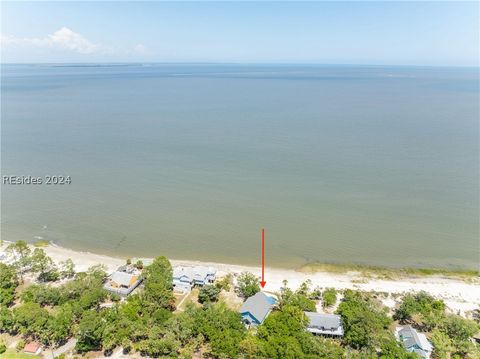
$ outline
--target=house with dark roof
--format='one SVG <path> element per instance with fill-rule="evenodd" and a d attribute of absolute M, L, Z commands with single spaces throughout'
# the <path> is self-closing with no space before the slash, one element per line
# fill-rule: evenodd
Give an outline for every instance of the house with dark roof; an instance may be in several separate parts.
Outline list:
<path fill-rule="evenodd" d="M 306 310 L 305 314 L 309 320 L 309 323 L 307 327 L 307 331 L 316 334 L 335 337 L 339 337 L 343 336 L 344 332 L 343 327 L 341 323 L 341 318 L 339 315 L 318 313 L 314 312 L 307 312 Z"/>
<path fill-rule="evenodd" d="M 120 267 L 108 277 L 106 282 L 104 288 L 109 291 L 120 295 L 125 296 L 129 294 L 140 284 L 142 280 L 141 271 L 134 267 L 130 265 L 126 265 Z"/>
<path fill-rule="evenodd" d="M 417 332 L 417 331 L 409 325 L 402 327 L 397 327 L 396 330 L 395 335 L 398 341 L 400 341 L 404 347 L 407 351 L 415 353 L 422 358 L 426 359 L 430 358 L 433 347 L 426 337 L 425 334 Z"/>
<path fill-rule="evenodd" d="M 243 304 L 240 310 L 240 313 L 242 317 L 242 322 L 248 327 L 252 326 L 256 326 L 262 324 L 271 311 L 273 307 L 276 303 L 276 298 L 269 296 L 262 292 L 258 292 L 253 296 L 248 298 Z"/>

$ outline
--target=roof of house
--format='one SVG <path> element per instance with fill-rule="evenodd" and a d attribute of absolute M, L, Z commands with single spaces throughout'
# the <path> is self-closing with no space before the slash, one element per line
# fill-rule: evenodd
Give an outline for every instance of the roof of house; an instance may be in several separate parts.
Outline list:
<path fill-rule="evenodd" d="M 305 312 L 305 314 L 308 318 L 310 322 L 309 321 L 309 326 L 323 328 L 329 330 L 335 330 L 341 326 L 341 318 L 339 315 L 329 314 L 325 314 L 313 312 Z"/>
<path fill-rule="evenodd" d="M 274 298 L 268 296 L 262 292 L 258 292 L 253 296 L 248 298 L 243 304 L 240 310 L 240 313 L 250 313 L 258 322 L 262 323 L 265 318 L 268 314 L 271 309 L 272 305 L 276 302 Z"/>
<path fill-rule="evenodd" d="M 398 328 L 398 334 L 402 340 L 405 348 L 411 348 L 417 345 L 421 349 L 425 351 L 432 351 L 433 347 L 432 346 L 426 337 L 424 333 L 418 333 L 415 329 L 410 326 L 406 326 L 402 328 Z"/>
<path fill-rule="evenodd" d="M 216 269 L 212 267 L 200 266 L 189 267 L 187 266 L 175 266 L 173 269 L 173 278 L 177 278 L 186 277 L 191 280 L 195 279 L 200 280 L 205 280 L 209 276 L 214 276 L 216 273 Z"/>
<path fill-rule="evenodd" d="M 40 348 L 41 347 L 39 343 L 33 342 L 29 342 L 31 343 L 27 343 L 24 348 L 23 351 L 27 353 L 36 353 Z"/>
<path fill-rule="evenodd" d="M 111 276 L 110 280 L 121 286 L 125 286 L 128 287 L 132 285 L 137 281 L 138 277 L 137 275 L 129 273 L 119 271 L 115 271 Z"/>

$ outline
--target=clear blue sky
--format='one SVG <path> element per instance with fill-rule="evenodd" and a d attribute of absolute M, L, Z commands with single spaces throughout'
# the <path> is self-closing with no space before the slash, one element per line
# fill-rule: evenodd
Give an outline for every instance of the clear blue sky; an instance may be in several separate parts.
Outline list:
<path fill-rule="evenodd" d="M 114 62 L 137 61 L 182 62 L 239 62 L 357 64 L 383 64 L 479 66 L 479 2 L 473 2 L 267 2 L 68 2 L 2 2 L 2 62 Z"/>

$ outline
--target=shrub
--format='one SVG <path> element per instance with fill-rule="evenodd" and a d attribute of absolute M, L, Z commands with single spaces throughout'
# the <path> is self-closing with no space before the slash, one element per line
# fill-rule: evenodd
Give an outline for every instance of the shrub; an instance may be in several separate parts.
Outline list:
<path fill-rule="evenodd" d="M 26 345 L 25 340 L 21 339 L 16 343 L 16 350 L 18 351 L 22 351 L 24 349 L 25 345 Z"/>
<path fill-rule="evenodd" d="M 224 277 L 216 281 L 215 286 L 221 290 L 229 291 L 232 280 L 232 276 L 233 275 L 229 274 Z"/>
<path fill-rule="evenodd" d="M 199 302 L 203 304 L 203 303 L 210 302 L 215 302 L 217 301 L 219 296 L 220 290 L 218 287 L 211 285 L 204 285 L 200 290 L 198 297 Z"/>
<path fill-rule="evenodd" d="M 419 314 L 421 317 L 421 324 L 428 324 L 429 321 L 433 325 L 440 322 L 444 315 L 445 305 L 443 301 L 434 298 L 426 292 L 420 292 L 415 294 L 409 294 L 405 295 L 399 308 L 395 312 L 394 319 L 399 320 L 401 322 L 408 322 L 412 321 L 414 315 Z M 429 328 L 431 325 L 428 325 Z"/>
<path fill-rule="evenodd" d="M 333 288 L 328 288 L 323 292 L 322 299 L 322 306 L 325 307 L 323 308 L 332 306 L 336 303 L 337 299 L 337 291 Z"/>
<path fill-rule="evenodd" d="M 308 295 L 302 290 L 294 292 L 288 287 L 282 287 L 279 297 L 279 307 L 282 308 L 286 306 L 292 306 L 304 311 L 316 312 L 316 306 L 314 301 L 310 299 Z"/>

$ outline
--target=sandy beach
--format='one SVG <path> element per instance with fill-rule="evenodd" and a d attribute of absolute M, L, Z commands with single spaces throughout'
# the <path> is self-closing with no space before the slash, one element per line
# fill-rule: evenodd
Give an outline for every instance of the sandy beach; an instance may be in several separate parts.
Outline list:
<path fill-rule="evenodd" d="M 469 316 L 470 312 L 480 307 L 480 285 L 477 278 L 466 280 L 437 276 L 417 276 L 404 277 L 394 280 L 367 278 L 358 272 L 336 273 L 321 271 L 310 273 L 305 273 L 294 270 L 265 267 L 266 282 L 265 291 L 274 292 L 279 290 L 283 285 L 283 281 L 287 279 L 289 288 L 296 289 L 303 281 L 310 280 L 312 288 L 317 286 L 323 288 L 332 287 L 338 289 L 355 289 L 365 291 L 373 291 L 389 294 L 380 297 L 385 305 L 391 308 L 395 307 L 395 297 L 404 293 L 412 292 L 425 291 L 438 298 L 443 299 L 452 313 Z M 92 265 L 103 264 L 109 272 L 114 271 L 119 266 L 125 263 L 125 259 L 121 258 L 85 252 L 81 252 L 51 244 L 43 248 L 48 255 L 57 263 L 71 258 L 75 264 L 77 271 L 83 271 Z M 232 265 L 222 263 L 176 260 L 171 260 L 172 265 L 204 265 L 217 267 L 220 276 L 229 273 L 234 275 L 247 271 L 260 276 L 261 272 L 260 267 Z M 3 251 L 8 243 L 4 242 Z"/>

